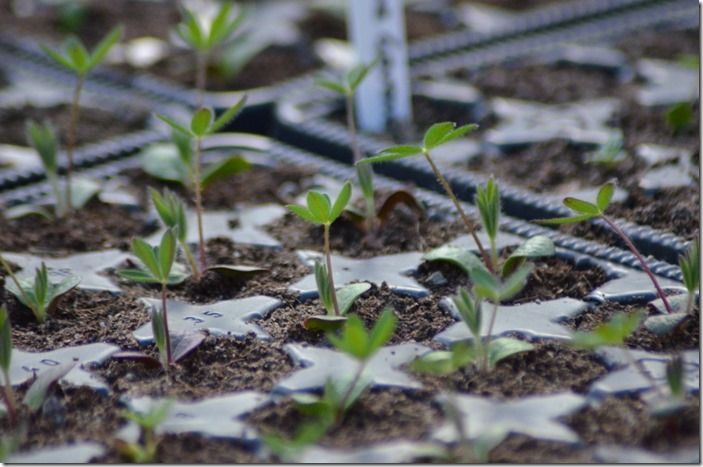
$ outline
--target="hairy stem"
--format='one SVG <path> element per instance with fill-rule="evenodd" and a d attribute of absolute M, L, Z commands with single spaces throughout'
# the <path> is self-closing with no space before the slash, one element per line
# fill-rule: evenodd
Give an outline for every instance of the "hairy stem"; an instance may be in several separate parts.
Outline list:
<path fill-rule="evenodd" d="M 668 314 L 674 313 L 668 301 L 655 276 L 647 264 L 644 258 L 626 234 L 622 231 L 623 230 L 605 215 L 601 215 L 602 218 L 610 227 L 624 242 L 639 262 L 644 272 L 648 275 L 656 290 L 659 298 L 661 299 Z"/>
<path fill-rule="evenodd" d="M 428 151 L 423 150 L 423 154 L 430 165 L 437 179 L 453 203 L 467 229 L 471 235 L 479 250 L 484 262 L 493 273 L 493 269 L 488 255 L 476 233 L 476 229 L 472 225 L 472 223 L 461 206 L 457 198 L 448 182 L 441 173 L 431 157 Z"/>
<path fill-rule="evenodd" d="M 10 423 L 13 427 L 17 421 L 17 408 L 16 401 L 10 378 L 9 372 L 7 369 L 3 369 L 3 396 L 7 410 Z"/>
<path fill-rule="evenodd" d="M 490 350 L 490 345 L 492 337 L 492 334 L 497 314 L 498 308 L 498 302 L 495 302 L 492 309 L 491 316 L 487 333 L 486 341 L 483 345 L 483 351 L 482 368 L 484 371 L 488 369 L 488 354 Z M 479 339 L 480 339 L 480 334 L 478 335 Z"/>
<path fill-rule="evenodd" d="M 200 282 L 201 274 L 199 269 L 190 247 L 186 241 L 181 242 L 181 246 L 183 250 L 195 280 Z"/>
<path fill-rule="evenodd" d="M 202 138 L 196 138 L 195 157 L 193 158 L 194 190 L 198 230 L 199 259 L 200 263 L 200 270 L 198 276 L 207 268 L 207 263 L 203 230 L 202 211 L 203 211 L 202 204 L 201 170 L 201 152 Z"/>
<path fill-rule="evenodd" d="M 333 274 L 330 246 L 330 224 L 324 224 L 324 252 L 326 259 L 326 265 L 328 274 L 329 282 L 330 287 L 332 291 L 332 299 L 335 315 L 336 316 L 341 316 L 341 314 L 337 299 L 336 291 Z"/>
<path fill-rule="evenodd" d="M 353 392 L 360 379 L 367 364 L 367 360 L 362 360 L 354 375 L 350 384 L 347 388 L 344 394 L 340 400 L 340 402 L 335 419 L 335 423 L 339 424 L 343 419 L 345 412 L 345 407 L 349 398 Z"/>
<path fill-rule="evenodd" d="M 66 173 L 66 206 L 69 213 L 73 208 L 72 197 L 72 175 L 74 167 L 74 149 L 76 142 L 76 130 L 78 121 L 79 111 L 80 97 L 85 78 L 82 74 L 78 76 L 76 85 L 74 91 L 70 113 L 70 120 L 67 143 L 67 149 L 68 163 Z"/>
<path fill-rule="evenodd" d="M 168 325 L 167 304 L 167 284 L 163 282 L 161 289 L 162 315 L 163 315 L 164 331 L 166 344 L 167 360 L 168 366 L 172 365 L 173 363 L 170 334 Z"/>
<path fill-rule="evenodd" d="M 497 272 L 499 270 L 498 265 L 498 254 L 497 249 L 496 240 L 493 236 L 489 238 L 491 254 L 491 259 L 493 267 L 493 270 Z"/>

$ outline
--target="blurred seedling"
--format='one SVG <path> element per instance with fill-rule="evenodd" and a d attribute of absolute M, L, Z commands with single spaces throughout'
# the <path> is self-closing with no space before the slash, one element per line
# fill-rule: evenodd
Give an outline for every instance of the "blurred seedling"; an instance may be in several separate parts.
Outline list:
<path fill-rule="evenodd" d="M 627 159 L 628 156 L 623 147 L 623 142 L 622 138 L 618 137 L 609 140 L 606 144 L 602 145 L 588 157 L 587 162 L 605 167 L 607 169 L 612 169 Z"/>
<path fill-rule="evenodd" d="M 66 150 L 68 158 L 68 164 L 66 170 L 66 206 L 68 211 L 73 210 L 72 183 L 72 176 L 74 165 L 74 150 L 76 142 L 76 130 L 78 122 L 81 92 L 88 74 L 98 65 L 102 63 L 114 45 L 121 39 L 124 28 L 120 25 L 110 31 L 95 47 L 90 53 L 78 38 L 71 36 L 64 43 L 62 50 L 55 50 L 48 47 L 41 46 L 45 53 L 60 66 L 71 72 L 76 76 L 76 80 L 70 112 L 70 120 Z"/>
<path fill-rule="evenodd" d="M 135 442 L 129 442 L 118 438 L 116 441 L 116 446 L 121 455 L 131 462 L 138 463 L 154 463 L 159 443 L 159 439 L 156 433 L 157 428 L 165 421 L 173 404 L 173 400 L 167 399 L 155 404 L 146 412 L 141 412 L 133 410 L 125 410 L 120 413 L 122 417 L 134 423 L 139 427 L 140 433 L 138 440 Z"/>

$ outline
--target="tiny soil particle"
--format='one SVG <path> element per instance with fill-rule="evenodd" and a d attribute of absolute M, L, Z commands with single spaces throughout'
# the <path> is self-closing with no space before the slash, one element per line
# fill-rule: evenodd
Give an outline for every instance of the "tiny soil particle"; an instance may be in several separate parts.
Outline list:
<path fill-rule="evenodd" d="M 206 248 L 208 264 L 241 265 L 261 267 L 269 270 L 248 278 L 237 279 L 225 277 L 212 271 L 206 272 L 198 283 L 192 276 L 181 284 L 169 287 L 168 297 L 195 303 L 209 303 L 222 300 L 260 295 L 266 295 L 274 297 L 286 297 L 289 285 L 310 272 L 294 253 L 264 247 L 236 244 L 225 238 L 215 238 L 207 241 Z M 120 287 L 137 295 L 147 297 L 160 297 L 160 286 L 156 285 L 133 283 L 118 277 L 115 271 L 111 271 L 109 276 L 119 283 Z M 136 267 L 132 264 L 122 264 L 117 269 Z"/>
<path fill-rule="evenodd" d="M 145 129 L 148 118 L 148 111 L 128 104 L 124 106 L 109 110 L 91 107 L 81 107 L 76 132 L 76 146 L 93 143 L 124 134 Z M 0 109 L 0 139 L 3 143 L 24 146 L 28 145 L 25 135 L 25 122 L 29 119 L 40 122 L 46 121 L 51 123 L 56 130 L 61 145 L 65 146 L 68 140 L 68 135 L 70 124 L 70 104 L 59 104 L 46 107 L 39 107 L 28 105 Z"/>
<path fill-rule="evenodd" d="M 139 362 L 120 360 L 111 360 L 96 371 L 117 393 L 133 396 L 170 397 L 181 399 L 196 399 L 243 390 L 271 391 L 274 385 L 293 370 L 293 366 L 288 357 L 280 348 L 267 342 L 262 342 L 251 335 L 240 341 L 230 337 L 218 337 L 210 336 L 198 347 L 172 367 L 168 376 L 159 368 L 148 367 Z M 146 352 L 156 357 L 152 346 Z"/>
<path fill-rule="evenodd" d="M 123 295 L 118 296 L 107 292 L 90 292 L 75 289 L 62 297 L 54 311 L 43 324 L 38 323 L 31 311 L 22 305 L 13 296 L 6 301 L 12 324 L 13 344 L 16 348 L 28 351 L 48 351 L 65 347 L 100 342 L 112 343 L 124 348 L 136 349 L 138 345 L 132 335 L 133 331 L 149 320 L 148 312 L 135 296 Z"/>
<path fill-rule="evenodd" d="M 67 215 L 63 219 L 49 220 L 35 216 L 27 216 L 12 221 L 0 217 L 0 230 L 3 234 L 0 238 L 0 250 L 55 256 L 62 256 L 72 253 L 84 252 L 115 248 L 124 250 L 129 249 L 131 238 L 148 235 L 156 229 L 156 225 L 150 220 L 145 212 L 114 205 L 91 201 L 88 205 Z"/>
<path fill-rule="evenodd" d="M 608 396 L 603 400 L 567 417 L 566 421 L 579 435 L 584 442 L 590 445 L 599 444 L 614 444 L 639 447 L 656 451 L 670 451 L 678 447 L 699 446 L 700 412 L 698 398 L 692 397 L 687 398 L 688 407 L 673 417 L 656 418 L 650 415 L 646 404 L 634 396 L 626 397 Z"/>
<path fill-rule="evenodd" d="M 569 390 L 580 393 L 584 392 L 591 382 L 607 373 L 607 367 L 594 354 L 584 351 L 572 349 L 564 344 L 553 342 L 537 342 L 533 350 L 516 354 L 501 360 L 491 372 L 485 373 L 472 366 L 468 366 L 450 375 L 444 376 L 436 376 L 425 374 L 416 374 L 426 387 L 436 390 L 455 390 L 471 394 L 502 399 L 511 399 L 533 395 L 547 395 Z"/>
<path fill-rule="evenodd" d="M 425 391 L 409 392 L 391 388 L 389 389 L 375 389 L 364 393 L 348 412 L 342 425 L 332 429 L 320 440 L 319 445 L 331 448 L 351 448 L 394 440 L 419 440 L 425 438 L 433 428 L 438 427 L 442 419 L 441 410 Z M 250 416 L 248 422 L 264 433 L 271 432 L 291 437 L 302 422 L 302 418 L 291 401 L 286 401 L 261 409 Z"/>
<path fill-rule="evenodd" d="M 657 352 L 665 352 L 698 349 L 700 345 L 700 314 L 696 306 L 690 317 L 670 335 L 658 336 L 650 332 L 642 324 L 635 333 L 626 340 L 627 347 L 634 349 Z M 606 302 L 588 311 L 563 321 L 562 324 L 578 331 L 590 331 L 597 326 L 610 320 L 613 315 L 618 312 L 631 313 L 645 309 L 650 317 L 657 314 L 651 308 L 634 305 L 627 305 L 611 302 Z"/>
<path fill-rule="evenodd" d="M 292 166 L 282 165 L 273 168 L 257 166 L 248 171 L 240 173 L 214 183 L 203 192 L 203 206 L 207 209 L 231 209 L 240 203 L 254 204 L 269 203 L 289 203 L 307 188 L 308 178 L 312 173 L 308 170 Z M 146 205 L 150 203 L 147 187 L 151 187 L 160 191 L 166 187 L 175 192 L 185 201 L 193 206 L 194 200 L 190 187 L 186 188 L 177 183 L 170 183 L 161 181 L 150 176 L 140 169 L 131 169 L 124 173 L 130 180 L 132 186 L 138 189 L 138 195 L 142 204 Z"/>

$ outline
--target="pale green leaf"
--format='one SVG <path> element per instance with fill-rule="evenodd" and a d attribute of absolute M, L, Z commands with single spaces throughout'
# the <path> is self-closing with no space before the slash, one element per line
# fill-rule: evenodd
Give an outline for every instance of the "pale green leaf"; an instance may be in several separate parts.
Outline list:
<path fill-rule="evenodd" d="M 212 165 L 207 168 L 202 176 L 201 183 L 202 189 L 205 190 L 214 183 L 219 180 L 250 170 L 252 166 L 252 164 L 242 156 L 231 156 Z"/>
<path fill-rule="evenodd" d="M 527 240 L 516 249 L 512 253 L 504 263 L 502 271 L 502 276 L 504 277 L 510 274 L 523 264 L 527 258 L 551 256 L 555 255 L 555 247 L 553 242 L 550 238 L 543 235 L 537 235 Z"/>

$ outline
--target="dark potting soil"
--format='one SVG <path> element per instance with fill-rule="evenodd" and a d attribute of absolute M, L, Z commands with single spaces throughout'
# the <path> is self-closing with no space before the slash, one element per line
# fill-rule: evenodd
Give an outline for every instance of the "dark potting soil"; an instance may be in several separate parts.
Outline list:
<path fill-rule="evenodd" d="M 687 240 L 693 240 L 699 233 L 700 219 L 699 221 L 700 194 L 697 188 L 689 187 L 676 188 L 659 190 L 652 195 L 648 195 L 638 188 L 629 191 L 628 198 L 623 202 L 613 203 L 606 212 L 613 218 L 622 218 L 641 225 L 647 225 L 653 228 L 670 232 Z M 613 245 L 625 246 L 621 239 L 607 227 L 599 227 L 586 223 L 560 226 L 560 230 L 569 234 Z"/>
<path fill-rule="evenodd" d="M 112 343 L 126 349 L 138 349 L 138 344 L 132 335 L 133 331 L 149 320 L 148 310 L 140 303 L 137 297 L 127 294 L 118 296 L 107 292 L 92 292 L 75 289 L 59 299 L 58 304 L 45 323 L 38 323 L 31 311 L 10 294 L 5 292 L 5 302 L 8 308 L 12 325 L 13 344 L 16 348 L 27 351 L 47 351 L 65 347 L 100 342 Z"/>
<path fill-rule="evenodd" d="M 84 7 L 84 16 L 72 25 L 62 17 L 62 8 L 45 4 L 39 4 L 31 16 L 19 17 L 12 14 L 11 0 L 1 0 L 0 5 L 0 23 L 4 27 L 9 27 L 24 34 L 57 41 L 63 40 L 68 34 L 75 34 L 89 46 L 94 46 L 113 28 L 122 23 L 125 28 L 123 38 L 128 40 L 138 37 L 149 36 L 164 39 L 168 37 L 169 32 L 180 19 L 177 2 L 167 1 L 156 2 L 145 0 L 117 0 L 108 2 L 96 0 L 81 3 Z"/>
<path fill-rule="evenodd" d="M 231 209 L 240 203 L 255 204 L 272 202 L 286 204 L 293 202 L 294 198 L 306 190 L 311 182 L 308 178 L 313 174 L 308 170 L 293 166 L 280 165 L 272 168 L 259 166 L 254 166 L 251 170 L 237 174 L 218 181 L 207 188 L 203 193 L 203 206 L 207 209 Z M 161 181 L 152 177 L 140 169 L 131 169 L 124 173 L 130 180 L 131 186 L 138 188 L 138 195 L 142 205 L 146 206 L 151 203 L 148 193 L 147 188 L 152 187 L 160 191 L 166 187 L 175 192 L 184 200 L 193 205 L 194 203 L 190 188 L 186 189 L 177 183 Z"/>
<path fill-rule="evenodd" d="M 111 111 L 90 107 L 81 107 L 76 130 L 76 146 L 102 141 L 106 139 L 132 132 L 145 129 L 149 114 L 144 110 L 130 106 L 117 111 Z M 26 121 L 31 120 L 39 122 L 48 121 L 56 129 L 60 147 L 64 148 L 68 140 L 68 135 L 70 124 L 70 104 L 59 104 L 46 107 L 38 107 L 31 105 L 0 109 L 0 141 L 5 144 L 10 144 L 24 146 L 28 145 L 25 135 L 25 129 Z"/>
<path fill-rule="evenodd" d="M 652 108 L 641 106 L 630 97 L 629 90 L 625 90 L 625 94 L 622 99 L 623 107 L 615 124 L 622 129 L 624 136 L 624 147 L 631 151 L 640 143 L 650 143 L 687 149 L 699 156 L 700 150 L 699 124 L 700 118 L 699 105 L 692 103 L 693 118 L 689 126 L 679 131 L 675 131 L 666 123 L 666 115 L 668 108 Z"/>
<path fill-rule="evenodd" d="M 183 300 L 194 303 L 208 303 L 235 298 L 240 298 L 263 294 L 274 297 L 287 297 L 287 286 L 309 273 L 308 269 L 294 253 L 263 247 L 235 244 L 226 238 L 216 238 L 206 241 L 206 251 L 209 265 L 221 264 L 254 266 L 269 269 L 250 278 L 235 279 L 226 277 L 211 271 L 205 273 L 200 282 L 191 277 L 181 284 L 169 287 L 169 298 Z M 122 289 L 143 297 L 160 297 L 160 286 L 147 284 L 136 284 L 120 278 L 114 270 L 108 273 L 113 280 L 117 281 Z M 117 269 L 139 267 L 132 264 L 123 264 Z"/>
<path fill-rule="evenodd" d="M 156 230 L 157 225 L 149 219 L 146 213 L 123 207 L 91 201 L 85 208 L 75 211 L 62 219 L 50 220 L 36 216 L 28 216 L 13 220 L 6 220 L 0 216 L 0 230 L 3 234 L 0 238 L 0 250 L 44 255 L 61 256 L 73 253 L 93 251 L 112 248 L 129 249 L 132 237 L 147 235 Z"/>
<path fill-rule="evenodd" d="M 508 66 L 495 66 L 474 72 L 458 71 L 455 76 L 478 88 L 484 96 L 493 97 L 502 97 L 557 104 L 609 96 L 614 93 L 618 85 L 618 78 L 611 73 L 602 70 L 586 69 L 577 66 L 528 64 L 522 65 L 515 64 Z"/>
<path fill-rule="evenodd" d="M 396 440 L 419 440 L 428 435 L 432 429 L 440 424 L 443 417 L 437 404 L 432 402 L 425 391 L 406 392 L 395 388 L 370 390 L 364 393 L 348 412 L 342 424 L 329 431 L 318 443 L 323 446 L 333 448 L 356 448 L 374 443 Z M 262 433 L 270 432 L 292 437 L 304 419 L 290 400 L 267 407 L 252 414 L 247 420 Z"/>
<path fill-rule="evenodd" d="M 209 70 L 206 89 L 213 92 L 244 90 L 273 85 L 306 73 L 320 67 L 322 64 L 304 43 L 299 43 L 294 45 L 272 45 L 262 51 L 254 58 L 238 73 L 234 76 L 226 76 L 213 67 Z M 190 87 L 195 86 L 195 58 L 191 52 L 175 52 L 145 71 L 161 78 Z"/>
<path fill-rule="evenodd" d="M 626 345 L 630 348 L 655 352 L 666 352 L 696 349 L 700 348 L 700 313 L 696 306 L 691 316 L 672 333 L 664 336 L 658 336 L 648 331 L 642 324 L 635 333 L 626 340 Z M 643 309 L 642 305 L 626 305 L 613 302 L 605 302 L 586 312 L 580 314 L 575 317 L 564 320 L 563 324 L 577 331 L 589 331 L 601 324 L 610 320 L 613 315 L 617 312 L 631 313 Z M 657 314 L 648 307 L 644 307 L 650 317 Z"/>
<path fill-rule="evenodd" d="M 426 388 L 430 388 L 434 391 L 453 390 L 471 394 L 501 399 L 509 399 L 542 394 L 552 394 L 570 390 L 582 394 L 592 381 L 608 372 L 605 364 L 594 354 L 586 351 L 576 350 L 564 344 L 550 341 L 534 343 L 535 349 L 516 354 L 501 360 L 492 371 L 486 373 L 473 366 L 468 366 L 452 374 L 444 376 L 437 376 L 426 374 L 416 374 Z"/>
<path fill-rule="evenodd" d="M 633 34 L 629 34 L 615 44 L 620 49 L 630 58 L 656 58 L 666 60 L 675 60 L 681 55 L 700 55 L 699 29 L 674 30 L 643 29 Z"/>

